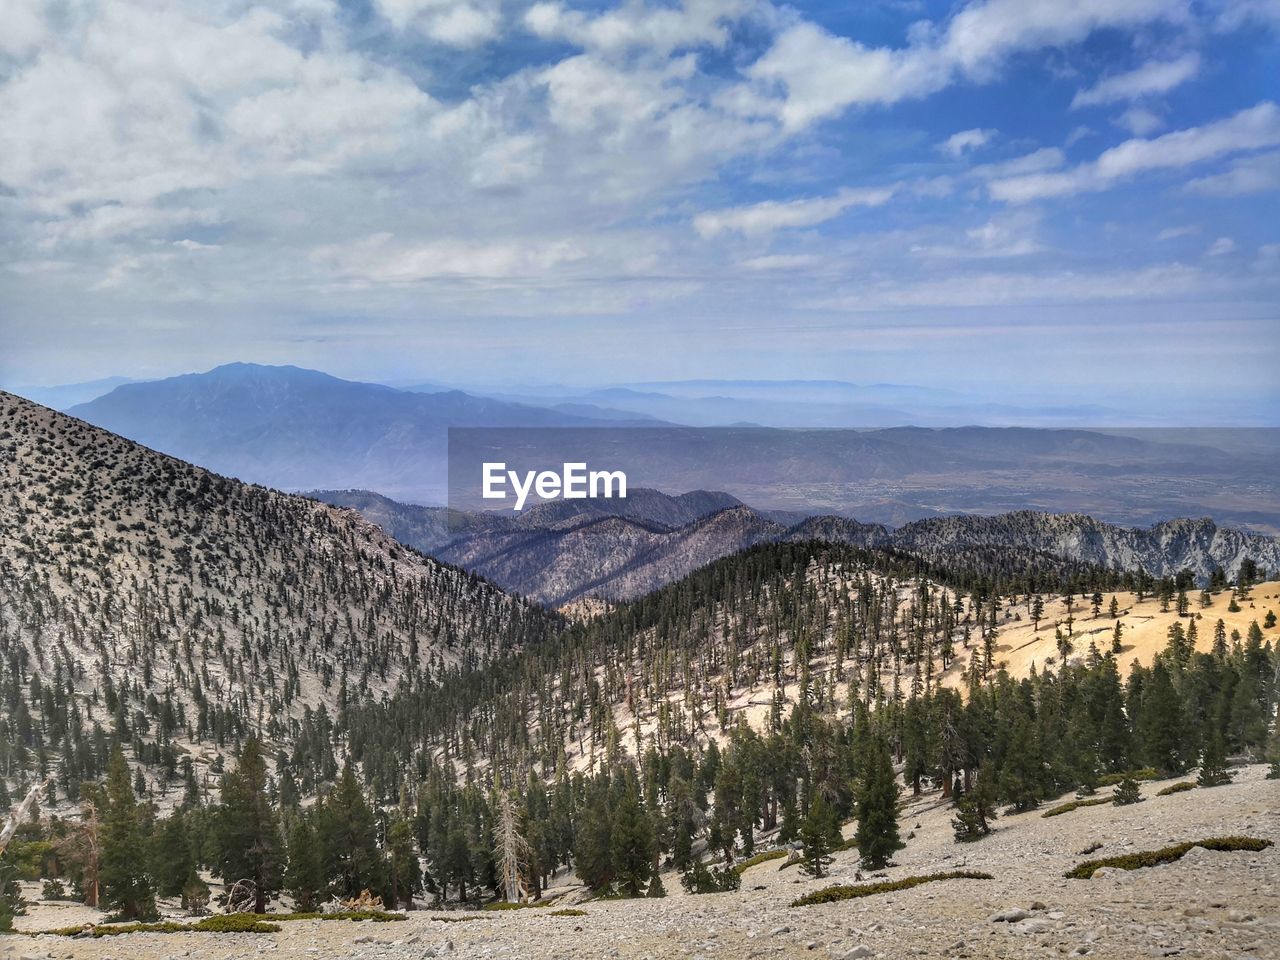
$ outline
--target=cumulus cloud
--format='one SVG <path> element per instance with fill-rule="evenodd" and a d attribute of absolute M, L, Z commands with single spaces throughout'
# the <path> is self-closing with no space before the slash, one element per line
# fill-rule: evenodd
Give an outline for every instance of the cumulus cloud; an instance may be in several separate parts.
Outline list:
<path fill-rule="evenodd" d="M 694 228 L 705 240 L 726 233 L 735 232 L 749 237 L 764 235 L 781 229 L 813 226 L 833 219 L 854 206 L 875 207 L 888 202 L 898 189 L 894 185 L 880 188 L 842 190 L 832 196 L 788 201 L 767 201 L 755 204 L 701 213 L 694 218 Z"/>
<path fill-rule="evenodd" d="M 449 46 L 461 48 L 474 47 L 498 36 L 501 25 L 501 10 L 496 0 L 375 0 L 375 8 L 398 30 L 413 30 L 430 39 Z"/>
<path fill-rule="evenodd" d="M 591 14 L 572 9 L 559 2 L 539 2 L 530 7 L 524 17 L 525 27 L 543 39 L 568 41 L 586 49 L 614 53 L 640 47 L 661 54 L 704 44 L 721 48 L 728 40 L 730 24 L 747 14 L 755 6 L 747 0 L 685 0 L 677 7 L 633 3 Z"/>
<path fill-rule="evenodd" d="M 725 95 L 725 101 L 744 113 L 775 116 L 787 129 L 800 129 L 840 113 L 854 105 L 888 105 L 937 93 L 960 77 L 980 82 L 991 80 L 1009 57 L 1019 52 L 1079 43 L 1096 30 L 1184 18 L 1186 8 L 1182 0 L 1079 0 L 1070 4 L 1047 0 L 988 0 L 964 7 L 945 24 L 917 23 L 906 46 L 898 47 L 870 47 L 848 38 L 837 36 L 806 20 L 783 31 L 767 52 L 746 70 L 749 83 Z"/>
<path fill-rule="evenodd" d="M 1159 61 L 1150 61 L 1131 71 L 1106 77 L 1093 86 L 1076 93 L 1071 105 L 1073 109 L 1132 100 L 1155 94 L 1163 94 L 1195 77 L 1200 70 L 1201 62 L 1198 53 L 1189 53 L 1173 60 Z"/>
<path fill-rule="evenodd" d="M 1149 171 L 1185 167 L 1232 154 L 1280 145 L 1280 109 L 1273 102 L 1265 101 L 1228 117 L 1202 126 L 1173 132 L 1154 139 L 1131 139 L 1102 153 L 1096 161 L 1061 172 L 1027 174 L 991 181 L 989 189 L 995 199 L 1016 203 L 1109 189 L 1117 183 Z"/>

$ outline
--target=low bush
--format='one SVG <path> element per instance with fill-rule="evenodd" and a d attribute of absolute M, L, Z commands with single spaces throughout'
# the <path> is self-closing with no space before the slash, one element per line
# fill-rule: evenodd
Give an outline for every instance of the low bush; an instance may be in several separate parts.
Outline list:
<path fill-rule="evenodd" d="M 50 935 L 65 936 L 103 937 L 131 933 L 170 933 L 193 932 L 224 933 L 269 933 L 280 931 L 279 922 L 303 920 L 336 920 L 386 922 L 406 919 L 405 915 L 380 911 L 348 911 L 336 913 L 305 912 L 274 914 L 234 913 L 209 916 L 192 923 L 165 921 L 150 923 L 110 923 L 59 928 L 42 932 Z"/>
<path fill-rule="evenodd" d="M 737 891 L 741 885 L 741 875 L 733 868 L 718 867 L 708 870 L 701 862 L 695 861 L 691 869 L 682 875 L 681 882 L 684 889 L 690 894 L 700 894 Z"/>
<path fill-rule="evenodd" d="M 1069 802 L 1052 808 L 1042 813 L 1042 818 L 1046 818 L 1064 814 L 1081 807 L 1086 807 L 1112 803 L 1112 796 L 1103 796 Z"/>
<path fill-rule="evenodd" d="M 1145 851 L 1083 862 L 1064 874 L 1069 879 L 1089 879 L 1098 868 L 1109 867 L 1130 870 L 1152 867 L 1176 861 L 1196 846 L 1215 851 L 1244 851 L 1257 852 L 1272 846 L 1271 840 L 1242 836 L 1227 836 L 1187 842 L 1151 851 Z"/>
<path fill-rule="evenodd" d="M 481 909 L 484 911 L 503 911 L 523 909 L 538 909 L 548 907 L 552 905 L 553 901 L 519 902 L 497 901 L 484 905 Z"/>
<path fill-rule="evenodd" d="M 748 859 L 734 865 L 732 869 L 740 876 L 747 870 L 762 863 L 768 862 L 786 857 L 788 853 L 788 850 L 778 849 L 757 854 Z"/>
<path fill-rule="evenodd" d="M 909 889 L 930 882 L 953 879 L 995 879 L 991 874 L 974 871 L 955 871 L 949 872 L 909 877 L 896 880 L 857 885 L 835 885 L 805 895 L 792 902 L 791 907 L 797 907 L 836 902 Z"/>
<path fill-rule="evenodd" d="M 1129 778 L 1140 781 L 1154 780 L 1159 778 L 1159 772 L 1153 768 L 1144 768 L 1136 770 L 1119 773 L 1106 774 L 1099 778 L 1096 783 L 1097 787 L 1115 786 L 1125 779 Z"/>
<path fill-rule="evenodd" d="M 1166 796 L 1195 789 L 1195 784 L 1190 781 L 1181 781 L 1163 788 L 1157 792 L 1157 796 Z"/>
<path fill-rule="evenodd" d="M 548 916 L 565 917 L 579 917 L 587 915 L 587 911 L 571 908 L 567 908 L 551 911 Z"/>

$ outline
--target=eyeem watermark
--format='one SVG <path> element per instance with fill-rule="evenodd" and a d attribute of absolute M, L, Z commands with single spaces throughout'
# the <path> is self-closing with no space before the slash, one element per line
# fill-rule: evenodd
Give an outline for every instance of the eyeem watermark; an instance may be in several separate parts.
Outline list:
<path fill-rule="evenodd" d="M 482 498 L 487 499 L 508 500 L 508 485 L 515 496 L 514 510 L 521 511 L 531 491 L 543 500 L 627 497 L 627 479 L 624 471 L 588 471 L 586 462 L 564 462 L 560 474 L 550 470 L 520 472 L 507 469 L 506 462 L 484 462 L 482 468 Z"/>

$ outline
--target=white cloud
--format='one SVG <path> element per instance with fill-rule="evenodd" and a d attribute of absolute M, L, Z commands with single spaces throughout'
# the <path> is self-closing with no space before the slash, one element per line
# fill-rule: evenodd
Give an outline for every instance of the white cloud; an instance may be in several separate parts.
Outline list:
<path fill-rule="evenodd" d="M 983 179 L 996 179 L 1017 176 L 1060 168 L 1065 163 L 1065 156 L 1060 148 L 1048 147 L 1005 161 L 975 166 L 968 173 Z"/>
<path fill-rule="evenodd" d="M 312 259 L 318 264 L 337 273 L 340 278 L 374 284 L 414 284 L 437 279 L 504 278 L 541 275 L 552 268 L 581 259 L 585 255 L 576 243 L 569 239 L 550 240 L 541 239 L 480 242 L 445 240 L 422 243 L 398 242 L 391 234 L 381 233 L 351 244 L 322 246 L 313 251 Z"/>
<path fill-rule="evenodd" d="M 1071 103 L 1073 109 L 1136 99 L 1154 94 L 1165 93 L 1193 78 L 1199 71 L 1201 64 L 1199 55 L 1193 52 L 1169 61 L 1150 61 L 1134 70 L 1104 78 L 1092 87 L 1078 92 Z"/>
<path fill-rule="evenodd" d="M 1135 136 L 1146 136 L 1165 126 L 1164 120 L 1152 111 L 1142 107 L 1135 106 L 1128 109 L 1117 118 L 1116 122 Z"/>
<path fill-rule="evenodd" d="M 1237 160 L 1223 172 L 1192 179 L 1185 188 L 1191 192 L 1213 197 L 1232 197 L 1280 190 L 1280 152 L 1269 152 L 1248 157 Z"/>
<path fill-rule="evenodd" d="M 995 180 L 988 187 L 994 199 L 1015 203 L 1109 189 L 1116 183 L 1148 171 L 1181 168 L 1235 153 L 1259 149 L 1280 144 L 1280 109 L 1273 102 L 1265 101 L 1257 105 L 1215 122 L 1170 133 L 1154 139 L 1131 139 L 1102 153 L 1096 161 L 1063 172 L 1030 174 Z"/>
<path fill-rule="evenodd" d="M 813 226 L 833 219 L 851 207 L 860 206 L 875 207 L 886 203 L 896 192 L 895 186 L 859 190 L 845 189 L 832 196 L 789 201 L 768 201 L 756 204 L 702 213 L 694 217 L 694 228 L 705 240 L 725 233 L 736 232 L 748 237 L 764 235 L 780 229 Z"/>
<path fill-rule="evenodd" d="M 475 47 L 498 36 L 501 26 L 501 10 L 496 0 L 375 0 L 375 5 L 381 14 L 400 31 L 412 29 L 429 38 L 446 45 L 461 48 Z"/>
<path fill-rule="evenodd" d="M 1195 267 L 1174 263 L 1132 270 L 1092 271 L 1062 271 L 1042 273 L 990 272 L 908 282 L 895 279 L 873 283 L 833 297 L 816 299 L 805 304 L 811 308 L 857 312 L 890 308 L 983 307 L 1088 302 L 1165 301 L 1190 295 L 1235 288 L 1231 281 L 1209 275 Z"/>
<path fill-rule="evenodd" d="M 940 149 L 954 157 L 959 157 L 970 151 L 978 149 L 987 144 L 997 133 L 994 129 L 975 128 L 958 132 L 952 135 L 940 145 Z"/>
<path fill-rule="evenodd" d="M 1232 238 L 1223 236 L 1215 240 L 1205 252 L 1205 255 L 1210 257 L 1223 256 L 1233 253 L 1236 248 L 1236 244 Z"/>
<path fill-rule="evenodd" d="M 1195 235 L 1201 232 L 1201 228 L 1197 225 L 1184 225 L 1182 226 L 1172 227 L 1163 229 L 1156 234 L 1155 241 L 1162 242 Z"/>
<path fill-rule="evenodd" d="M 586 49 L 615 53 L 634 48 L 643 48 L 664 55 L 676 50 L 706 44 L 721 48 L 729 38 L 728 25 L 746 15 L 755 5 L 747 0 L 684 0 L 678 7 L 658 6 L 636 1 L 593 15 L 570 9 L 560 2 L 539 2 L 530 7 L 523 18 L 526 27 L 541 38 L 568 41 Z"/>
<path fill-rule="evenodd" d="M 908 44 L 901 48 L 869 47 L 803 20 L 783 31 L 767 52 L 745 71 L 749 83 L 725 95 L 724 103 L 745 114 L 774 116 L 789 130 L 801 129 L 857 105 L 887 105 L 936 93 L 961 77 L 983 82 L 991 79 L 1009 56 L 1019 52 L 1075 44 L 1099 29 L 1137 26 L 1143 23 L 1184 18 L 1187 5 L 1181 0 L 1078 0 L 1069 4 L 1049 0 L 988 0 L 965 7 L 944 25 L 921 23 L 912 28 Z"/>

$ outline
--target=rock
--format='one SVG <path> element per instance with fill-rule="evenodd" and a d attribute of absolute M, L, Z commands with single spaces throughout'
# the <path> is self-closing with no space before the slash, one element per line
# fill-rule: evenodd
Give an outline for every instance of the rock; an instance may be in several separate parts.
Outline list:
<path fill-rule="evenodd" d="M 1111 879 L 1121 883 L 1131 883 L 1134 879 L 1131 871 L 1115 867 L 1100 867 L 1093 872 L 1090 879 Z"/>
<path fill-rule="evenodd" d="M 1032 902 L 1029 909 L 1032 911 L 1042 911 L 1047 909 L 1047 905 L 1043 902 L 1038 900 Z"/>
<path fill-rule="evenodd" d="M 365 944 L 374 942 L 374 937 L 368 934 L 359 936 L 354 939 L 354 943 L 359 944 Z"/>
<path fill-rule="evenodd" d="M 772 929 L 769 934 L 771 936 L 781 936 L 790 933 L 790 927 L 783 925 L 784 926 L 779 926 Z"/>
<path fill-rule="evenodd" d="M 866 945 L 861 944 L 856 946 L 844 955 L 844 960 L 861 960 L 861 958 L 868 958 L 874 956 L 874 951 Z"/>
<path fill-rule="evenodd" d="M 1255 913 L 1233 908 L 1227 912 L 1227 919 L 1232 922 L 1239 923 L 1249 922 L 1255 919 Z"/>
<path fill-rule="evenodd" d="M 1017 923 L 1013 928 L 1016 932 L 1027 934 L 1035 934 L 1047 932 L 1053 928 L 1053 923 L 1045 918 L 1028 918 Z"/>
<path fill-rule="evenodd" d="M 1021 908 L 1008 908 L 989 917 L 991 922 L 1002 922 L 1011 923 L 1023 920 L 1029 916 L 1029 912 Z"/>

